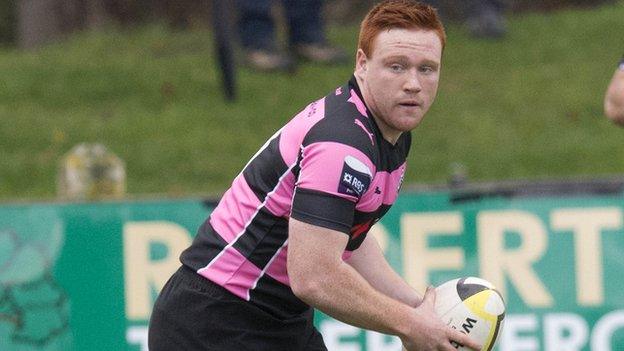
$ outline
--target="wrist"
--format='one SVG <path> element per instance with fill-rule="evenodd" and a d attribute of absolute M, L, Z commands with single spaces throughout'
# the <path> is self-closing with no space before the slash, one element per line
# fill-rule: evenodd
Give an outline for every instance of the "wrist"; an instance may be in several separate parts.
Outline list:
<path fill-rule="evenodd" d="M 398 319 L 401 321 L 393 326 L 394 330 L 393 334 L 399 337 L 402 341 L 407 340 L 413 338 L 414 332 L 417 325 L 420 322 L 415 308 L 414 308 L 405 305 L 405 309 L 402 311 L 406 314 L 402 318 Z"/>

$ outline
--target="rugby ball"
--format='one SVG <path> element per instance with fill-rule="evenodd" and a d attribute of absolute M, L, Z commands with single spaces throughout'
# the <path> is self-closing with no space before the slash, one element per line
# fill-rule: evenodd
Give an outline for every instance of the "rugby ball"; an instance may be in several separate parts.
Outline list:
<path fill-rule="evenodd" d="M 442 321 L 451 327 L 469 335 L 474 340 L 483 346 L 482 351 L 488 351 L 492 350 L 502 330 L 505 313 L 505 304 L 501 295 L 490 282 L 479 278 L 471 277 L 465 277 L 446 282 L 436 288 L 435 310 Z M 455 342 L 454 346 L 459 350 L 471 350 Z"/>

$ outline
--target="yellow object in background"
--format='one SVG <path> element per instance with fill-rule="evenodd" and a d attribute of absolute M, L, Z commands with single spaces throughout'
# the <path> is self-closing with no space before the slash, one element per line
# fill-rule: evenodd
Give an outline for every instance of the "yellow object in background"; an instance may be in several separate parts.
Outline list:
<path fill-rule="evenodd" d="M 124 197 L 126 190 L 126 175 L 124 161 L 108 150 L 104 145 L 97 143 L 93 144 L 81 143 L 72 148 L 62 159 L 58 175 L 58 194 L 59 198 L 67 200 L 119 199 Z"/>

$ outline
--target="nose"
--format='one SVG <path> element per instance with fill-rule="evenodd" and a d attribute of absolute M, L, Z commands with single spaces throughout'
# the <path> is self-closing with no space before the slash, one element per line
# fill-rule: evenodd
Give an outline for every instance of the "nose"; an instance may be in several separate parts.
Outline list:
<path fill-rule="evenodd" d="M 404 89 L 406 92 L 413 93 L 417 93 L 421 91 L 422 90 L 422 86 L 419 77 L 418 72 L 410 72 L 408 75 L 407 79 L 404 84 Z"/>

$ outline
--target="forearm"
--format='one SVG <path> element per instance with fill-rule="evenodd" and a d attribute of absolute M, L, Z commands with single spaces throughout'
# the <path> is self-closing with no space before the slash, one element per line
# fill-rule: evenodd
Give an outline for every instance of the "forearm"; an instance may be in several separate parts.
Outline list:
<path fill-rule="evenodd" d="M 419 305 L 423 297 L 403 279 L 389 264 L 383 255 L 382 251 L 374 237 L 367 237 L 359 249 L 354 252 L 352 256 L 347 262 L 350 265 L 367 281 L 378 291 L 392 298 L 414 307 Z"/>
<path fill-rule="evenodd" d="M 474 349 L 480 348 L 465 335 L 444 325 L 434 312 L 435 290 L 429 289 L 422 302 L 416 309 L 376 290 L 350 265 L 343 261 L 341 257 L 348 238 L 344 233 L 304 223 L 291 217 L 289 225 L 289 235 L 287 251 L 287 269 L 291 287 L 295 295 L 312 306 L 339 320 L 357 327 L 399 336 L 407 350 L 436 350 L 445 344 L 449 349 L 452 342 L 469 345 Z"/>
<path fill-rule="evenodd" d="M 413 307 L 417 306 L 421 303 L 422 297 L 416 290 L 406 283 L 404 279 L 399 276 L 391 267 L 378 266 L 374 272 L 370 272 L 365 279 L 376 289 L 380 292 L 390 297 Z M 384 262 L 386 266 L 388 264 Z"/>
<path fill-rule="evenodd" d="M 343 262 L 330 269 L 332 273 L 316 277 L 314 287 L 309 287 L 307 291 L 296 292 L 302 300 L 334 318 L 354 326 L 402 337 L 411 329 L 410 323 L 413 323 L 414 315 L 413 308 L 376 290 L 351 266 Z"/>
<path fill-rule="evenodd" d="M 348 238 L 346 234 L 308 224 L 291 218 L 289 228 L 287 267 L 291 287 L 295 295 L 312 306 L 343 322 L 359 327 L 402 337 L 415 325 L 416 314 L 414 309 L 406 304 L 389 297 L 376 290 L 352 267 L 343 261 L 341 257 Z"/>

